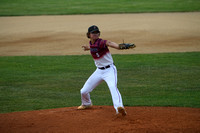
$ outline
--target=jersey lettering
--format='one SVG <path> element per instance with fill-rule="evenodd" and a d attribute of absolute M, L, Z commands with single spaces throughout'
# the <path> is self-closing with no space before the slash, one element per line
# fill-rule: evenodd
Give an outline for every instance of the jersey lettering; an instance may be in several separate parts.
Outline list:
<path fill-rule="evenodd" d="M 97 52 L 99 50 L 96 48 L 90 48 L 90 51 L 93 52 Z"/>

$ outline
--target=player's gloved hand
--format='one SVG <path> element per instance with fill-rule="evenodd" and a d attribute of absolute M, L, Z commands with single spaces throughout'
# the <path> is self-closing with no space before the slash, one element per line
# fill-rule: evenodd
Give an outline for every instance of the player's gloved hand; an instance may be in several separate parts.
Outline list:
<path fill-rule="evenodd" d="M 121 43 L 120 45 L 119 43 L 119 48 L 121 49 L 125 49 L 134 48 L 137 46 L 135 44 L 127 43 Z"/>

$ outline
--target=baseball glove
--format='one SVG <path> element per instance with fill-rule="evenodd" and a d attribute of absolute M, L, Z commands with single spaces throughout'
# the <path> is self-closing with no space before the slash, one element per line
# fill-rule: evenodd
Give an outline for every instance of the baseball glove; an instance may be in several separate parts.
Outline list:
<path fill-rule="evenodd" d="M 134 48 L 137 46 L 135 44 L 127 43 L 121 43 L 120 45 L 119 43 L 119 48 L 121 49 L 125 49 Z"/>

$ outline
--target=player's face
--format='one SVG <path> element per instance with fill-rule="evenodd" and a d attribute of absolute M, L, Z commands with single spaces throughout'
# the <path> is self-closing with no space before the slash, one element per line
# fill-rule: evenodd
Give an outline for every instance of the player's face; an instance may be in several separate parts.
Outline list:
<path fill-rule="evenodd" d="M 98 33 L 100 32 L 97 31 L 90 33 L 90 38 L 94 40 L 98 39 L 100 34 Z"/>

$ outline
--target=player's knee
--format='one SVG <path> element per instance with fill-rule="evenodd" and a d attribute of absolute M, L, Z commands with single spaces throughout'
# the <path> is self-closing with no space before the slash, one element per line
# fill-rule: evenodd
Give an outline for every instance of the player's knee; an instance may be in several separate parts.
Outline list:
<path fill-rule="evenodd" d="M 111 90 L 116 89 L 116 86 L 114 85 L 109 85 L 109 87 Z"/>
<path fill-rule="evenodd" d="M 87 93 L 88 92 L 84 89 L 81 89 L 80 91 L 81 95 L 86 95 Z"/>

